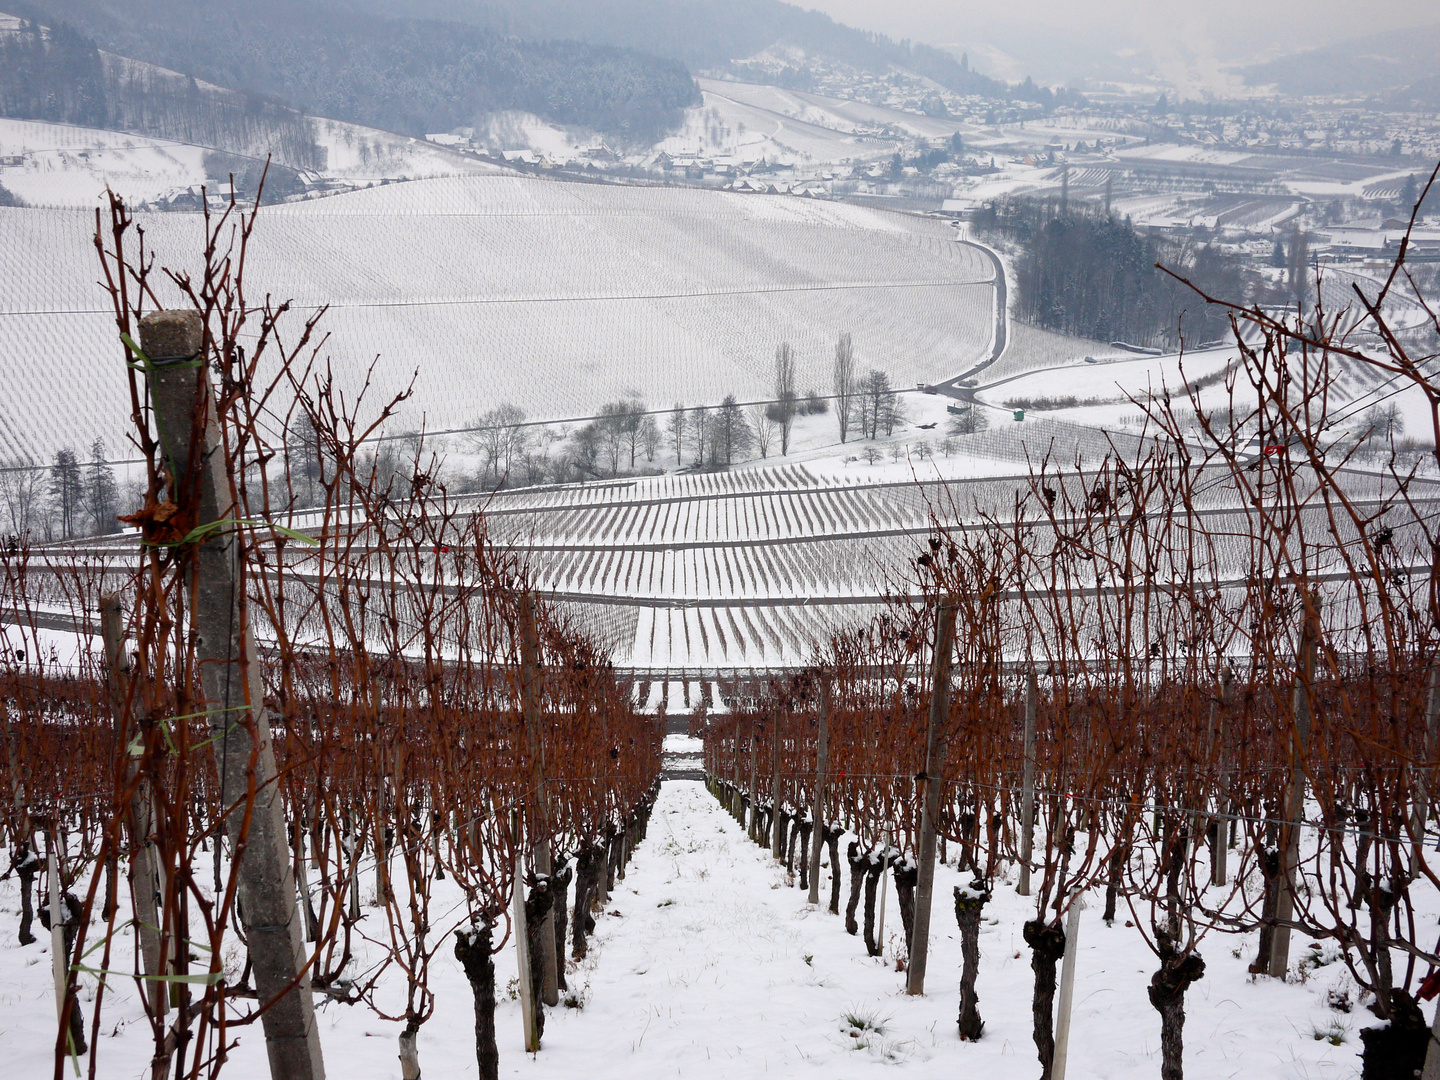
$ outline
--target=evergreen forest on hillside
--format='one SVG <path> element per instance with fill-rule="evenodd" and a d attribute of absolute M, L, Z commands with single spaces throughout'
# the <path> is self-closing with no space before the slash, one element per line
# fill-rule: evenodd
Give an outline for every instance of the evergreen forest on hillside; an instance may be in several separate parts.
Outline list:
<path fill-rule="evenodd" d="M 1159 267 L 1183 276 L 1210 295 L 1253 299 L 1264 286 L 1241 262 L 1198 240 L 1140 234 L 1129 222 L 1084 203 L 1057 206 L 1051 201 L 1009 198 L 987 207 L 975 224 L 982 235 L 1003 241 L 1017 250 L 1013 265 L 1018 317 L 1053 331 L 1106 342 L 1117 341 L 1166 349 L 1178 347 L 1182 337 L 1191 344 L 1224 337 L 1229 328 L 1225 311 L 1205 305 L 1194 291 Z"/>

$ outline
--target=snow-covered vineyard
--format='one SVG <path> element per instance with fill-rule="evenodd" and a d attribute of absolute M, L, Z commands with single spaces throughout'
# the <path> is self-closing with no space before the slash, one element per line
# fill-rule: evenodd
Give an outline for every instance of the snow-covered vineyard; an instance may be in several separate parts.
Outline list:
<path fill-rule="evenodd" d="M 835 204 L 485 178 L 404 184 L 277 210 L 233 264 L 308 310 L 333 301 L 322 356 L 388 356 L 362 402 L 360 365 L 257 409 L 257 385 L 311 362 L 294 314 L 243 322 L 228 270 L 191 266 L 215 311 L 153 310 L 138 290 L 134 223 L 115 205 L 100 247 L 114 312 L 99 312 L 76 255 L 79 215 L 0 216 L 29 249 L 0 266 L 20 287 L 1 318 L 72 359 L 73 386 L 25 379 L 7 437 L 48 452 L 84 424 L 129 423 L 144 477 L 118 535 L 49 546 L 21 536 L 0 549 L 0 813 L 13 856 L 0 907 L 20 932 L 0 938 L 3 1045 L 21 1075 L 286 1077 L 554 1076 L 959 1075 L 1198 1078 L 1440 1075 L 1440 1042 L 1430 1039 L 1440 878 L 1432 864 L 1440 786 L 1440 489 L 1433 451 L 1356 434 L 1358 401 L 1400 386 L 1415 400 L 1440 401 L 1402 334 L 1370 334 L 1336 374 L 1309 327 L 1253 310 L 1240 346 L 1185 357 L 1074 354 L 1055 336 L 996 325 L 994 261 L 936 224 Z M 766 387 L 773 339 L 793 339 L 818 383 L 839 325 L 899 375 L 1012 422 L 892 443 L 891 463 L 824 446 L 735 469 L 452 494 L 424 452 L 381 473 L 372 435 L 403 422 L 379 411 L 421 366 L 412 408 L 432 427 L 461 422 L 498 397 L 552 412 L 622 392 L 629 376 L 663 399 Z M 1052 410 L 1109 409 L 1107 429 L 1030 415 L 1003 399 L 1084 385 L 1102 363 L 1120 398 Z M 198 218 L 145 218 L 146 246 L 180 250 Z M 19 268 L 53 247 L 60 286 L 45 294 Z M 952 416 L 940 394 L 918 394 L 917 434 Z M 102 367 L 118 322 L 132 363 Z M 88 419 L 78 407 L 101 390 L 112 411 Z"/>
<path fill-rule="evenodd" d="M 542 1052 L 525 1055 L 514 950 L 509 942 L 495 957 L 500 991 L 496 1019 L 501 1076 L 553 1080 L 581 1075 L 611 1080 L 648 1076 L 736 1080 L 756 1076 L 1039 1076 L 1028 1026 L 1032 976 L 1021 925 L 1033 914 L 1033 901 L 1016 895 L 1013 867 L 998 881 L 981 925 L 979 993 L 987 1028 L 980 1042 L 962 1044 L 954 1035 L 961 942 L 954 924 L 937 927 L 929 962 L 935 989 L 924 997 L 907 997 L 895 962 L 905 953 L 893 885 L 887 894 L 882 956 L 872 958 L 838 918 L 808 905 L 792 874 L 758 847 L 698 781 L 673 781 L 663 785 L 648 832 L 599 913 L 586 960 L 567 962 L 565 1005 L 549 1012 Z M 1368 1015 L 1336 1013 L 1329 1001 L 1355 992 L 1332 945 L 1315 952 L 1292 982 L 1252 978 L 1253 942 L 1235 942 L 1235 948 L 1208 949 L 1206 976 L 1187 998 L 1188 1076 L 1203 1080 L 1244 1076 L 1274 1080 L 1357 1075 L 1356 1038 Z M 1096 892 L 1080 915 L 1068 1076 L 1138 1080 L 1158 1076 L 1158 1030 L 1147 995 L 1151 961 L 1124 906 L 1113 927 L 1103 921 L 1103 896 Z M 8 932 L 0 952 L 0 990 L 7 998 L 5 1040 L 15 1076 L 49 1074 L 55 1006 L 35 974 L 49 972 L 44 960 L 30 965 L 21 950 Z M 475 1077 L 471 991 L 458 964 L 441 954 L 431 976 L 436 998 L 434 1015 L 421 1029 L 420 1052 L 426 1076 Z M 322 1000 L 318 1015 L 329 1075 L 375 1080 L 395 1078 L 394 1025 L 363 1008 Z M 143 1076 L 151 1055 L 142 1006 L 131 987 L 117 980 L 107 1007 L 102 1076 Z M 265 1076 L 264 1045 L 247 1033 L 233 1052 L 226 1073 Z M 943 896 L 971 879 L 952 854 L 936 876 Z M 438 911 L 464 902 L 459 886 L 444 880 L 433 884 Z M 381 916 L 370 904 L 374 866 L 365 862 L 362 927 Z M 11 919 L 18 902 L 14 878 L 0 884 L 0 904 Z M 357 969 L 379 959 L 376 943 L 358 938 Z M 828 855 L 822 868 L 822 894 L 829 897 Z M 93 1008 L 93 985 L 82 989 L 83 1008 Z"/>
<path fill-rule="evenodd" d="M 957 241 L 946 223 L 839 204 L 662 188 L 628 188 L 505 177 L 471 177 L 396 184 L 268 210 L 248 257 L 249 278 L 306 314 L 327 305 L 320 358 L 331 363 L 340 388 L 352 403 L 378 355 L 368 400 L 385 402 L 415 384 L 391 431 L 463 429 L 500 401 L 542 418 L 591 417 L 604 403 L 638 393 L 653 408 L 771 397 L 774 348 L 784 340 L 795 348 L 801 392 L 827 387 L 836 331 L 851 327 L 862 364 L 885 369 L 899 387 L 951 377 L 989 355 L 995 327 L 994 267 L 982 250 Z M 0 330 L 28 362 L 5 370 L 0 389 L 11 406 L 0 420 L 0 458 L 45 461 L 61 446 L 87 446 L 98 435 L 122 447 L 130 405 L 112 316 L 96 283 L 92 212 L 0 208 Z M 166 265 L 197 271 L 191 259 L 203 247 L 204 225 L 198 214 L 170 213 L 142 216 L 146 247 Z M 161 286 L 162 303 L 175 303 L 176 293 Z"/>

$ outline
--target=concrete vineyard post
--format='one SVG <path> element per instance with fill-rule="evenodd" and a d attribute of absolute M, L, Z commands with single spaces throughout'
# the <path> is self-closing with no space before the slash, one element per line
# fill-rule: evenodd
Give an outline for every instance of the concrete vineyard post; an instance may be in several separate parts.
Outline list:
<path fill-rule="evenodd" d="M 912 931 L 907 969 L 907 994 L 923 995 L 934 884 L 937 822 L 940 808 L 947 743 L 945 732 L 949 717 L 948 698 L 957 609 L 955 601 L 947 598 L 939 605 L 936 631 L 931 699 L 927 727 L 924 786 Z"/>
<path fill-rule="evenodd" d="M 538 820 L 530 830 L 534 844 L 535 873 L 548 881 L 553 872 L 549 830 L 549 812 L 545 787 L 545 766 L 542 734 L 541 669 L 533 597 L 525 592 L 520 601 L 521 657 L 522 661 L 521 684 L 522 710 L 531 752 L 533 788 L 538 809 Z M 558 960 L 555 947 L 553 908 L 542 922 L 541 945 L 544 975 L 542 997 L 545 1005 L 559 1005 L 558 980 Z"/>
<path fill-rule="evenodd" d="M 781 831 L 779 827 L 781 804 L 781 776 L 780 772 L 781 754 L 781 744 L 780 715 L 777 709 L 772 719 L 772 792 L 771 843 L 772 857 L 776 860 L 781 860 L 783 853 L 782 848 Z"/>
<path fill-rule="evenodd" d="M 1295 879 L 1300 857 L 1301 821 L 1304 809 L 1305 777 L 1303 766 L 1310 734 L 1311 698 L 1319 630 L 1315 596 L 1307 596 L 1305 620 L 1299 652 L 1292 707 L 1293 721 L 1291 732 L 1291 772 L 1282 833 L 1283 841 L 1273 941 L 1268 973 L 1271 977 L 1284 979 L 1288 969 L 1290 935 L 1289 922 L 1293 919 L 1295 904 Z"/>
<path fill-rule="evenodd" d="M 829 711 L 830 704 L 828 686 L 821 684 L 821 706 L 818 721 L 817 744 L 817 769 L 815 795 L 812 816 L 812 846 L 810 856 L 808 903 L 813 906 L 819 906 L 819 885 L 820 867 L 823 844 L 823 810 L 828 771 Z M 838 873 L 838 867 L 832 867 L 832 873 Z"/>
<path fill-rule="evenodd" d="M 1065 949 L 1057 1006 L 1054 1052 L 1052 1060 L 1051 1080 L 1064 1080 L 1068 1053 L 1068 1040 L 1072 1012 L 1075 971 L 1078 958 L 1078 936 L 1081 912 L 1085 906 L 1083 895 L 1078 893 L 1073 896 L 1067 919 Z"/>
<path fill-rule="evenodd" d="M 1211 849 L 1211 884 L 1218 886 L 1226 885 L 1228 877 L 1228 848 L 1226 840 L 1227 820 L 1218 816 L 1214 818 L 1210 837 Z M 1214 753 L 1219 755 L 1219 766 L 1223 773 L 1226 761 L 1225 740 L 1221 731 L 1222 709 L 1229 702 L 1231 682 L 1228 672 L 1222 677 L 1219 700 L 1212 703 L 1212 738 L 1215 744 Z M 1228 802 L 1224 806 L 1228 817 L 1231 809 Z M 1222 807 L 1217 801 L 1217 809 Z"/>
<path fill-rule="evenodd" d="M 130 877 L 142 972 L 152 977 L 161 974 L 159 919 L 156 899 L 159 892 L 151 833 L 151 801 L 148 781 L 141 780 L 136 787 L 128 812 L 126 824 L 134 854 L 131 861 Z M 123 648 L 123 631 L 121 601 L 117 593 L 103 595 L 100 603 L 101 635 L 107 661 L 107 671 L 117 739 L 122 739 L 130 733 L 125 730 L 125 701 L 129 662 Z M 168 998 L 163 981 L 155 980 L 146 986 L 156 1015 L 165 1014 Z M 135 782 L 135 760 L 126 754 L 126 784 Z"/>
<path fill-rule="evenodd" d="M 516 840 L 513 897 L 514 921 L 513 932 L 515 937 L 518 968 L 519 994 L 526 1052 L 535 1053 L 539 1048 L 532 983 L 524 893 L 523 868 L 523 846 L 521 839 L 519 816 L 517 812 L 512 818 L 512 830 Z"/>
<path fill-rule="evenodd" d="M 320 1080 L 324 1072 L 298 904 L 259 661 L 248 617 L 244 616 L 238 528 L 215 526 L 195 546 L 185 565 L 187 591 L 193 596 L 197 659 L 211 729 L 227 832 L 238 862 L 238 908 L 252 960 L 271 1073 L 276 1080 Z M 205 326 L 195 311 L 159 311 L 142 318 L 139 329 L 162 450 L 178 474 L 173 479 L 177 501 L 196 500 L 194 519 L 201 527 L 234 520 L 237 516 L 204 353 Z M 247 801 L 253 799 L 249 827 L 242 836 Z"/>
<path fill-rule="evenodd" d="M 1030 896 L 1031 861 L 1033 852 L 1034 808 L 1034 777 L 1036 765 L 1036 733 L 1038 702 L 1038 688 L 1036 674 L 1033 669 L 1027 672 L 1024 723 L 1024 756 L 1022 770 L 1019 858 L 1020 867 L 1017 894 L 1021 896 Z"/>
<path fill-rule="evenodd" d="M 68 959 L 64 938 L 64 924 L 59 877 L 60 865 L 55 849 L 56 841 L 53 825 L 46 833 L 47 853 L 48 902 L 50 918 L 52 969 L 58 1021 L 64 1022 L 68 979 Z M 62 1026 L 62 1031 L 68 1040 L 68 1028 Z"/>

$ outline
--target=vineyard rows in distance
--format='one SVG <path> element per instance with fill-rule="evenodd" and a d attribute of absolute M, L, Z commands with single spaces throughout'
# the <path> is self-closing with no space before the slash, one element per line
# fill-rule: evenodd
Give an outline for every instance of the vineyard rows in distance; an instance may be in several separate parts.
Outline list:
<path fill-rule="evenodd" d="M 352 400 L 373 360 L 372 400 L 388 399 L 415 381 L 415 393 L 395 419 L 393 430 L 460 428 L 503 401 L 537 418 L 591 415 L 602 403 L 635 393 L 656 408 L 717 403 L 729 392 L 747 400 L 771 396 L 773 350 L 781 340 L 793 343 L 801 388 L 826 386 L 836 332 L 851 328 L 860 369 L 883 368 L 900 387 L 952 377 L 986 357 L 994 331 L 993 268 L 981 250 L 956 241 L 946 223 L 836 203 L 691 190 L 580 185 L 513 177 L 470 177 L 396 184 L 264 211 L 250 256 L 251 281 L 304 309 L 330 305 L 321 329 L 330 335 L 320 353 Z M 97 435 L 120 447 L 129 415 L 120 347 L 94 278 L 93 215 L 82 211 L 0 208 L 0 328 L 31 361 L 6 369 L 0 390 L 13 405 L 0 428 L 0 458 L 48 461 L 61 446 L 88 446 Z M 202 228 L 198 214 L 144 215 L 148 249 L 165 262 L 190 270 Z"/>

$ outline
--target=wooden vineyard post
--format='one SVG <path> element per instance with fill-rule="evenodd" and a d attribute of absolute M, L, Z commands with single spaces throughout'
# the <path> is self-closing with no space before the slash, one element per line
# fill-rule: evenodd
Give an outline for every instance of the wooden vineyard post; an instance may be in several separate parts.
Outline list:
<path fill-rule="evenodd" d="M 276 1080 L 320 1080 L 324 1071 L 299 910 L 260 667 L 245 604 L 239 531 L 232 523 L 237 516 L 204 353 L 205 329 L 197 311 L 154 311 L 140 321 L 140 335 L 162 452 L 174 472 L 172 496 L 206 533 L 184 560 L 186 592 L 193 597 L 197 665 L 208 712 L 226 827 L 237 861 L 238 909 L 252 961 L 271 1074 Z M 246 830 L 246 803 L 252 799 Z"/>
<path fill-rule="evenodd" d="M 1428 692 L 1426 708 L 1426 761 L 1435 760 L 1437 729 L 1440 725 L 1440 665 L 1431 666 L 1428 678 Z M 1421 770 L 1414 794 L 1416 805 L 1412 813 L 1412 833 L 1417 851 L 1424 845 L 1426 827 L 1430 814 L 1430 794 Z M 1420 1080 L 1440 1080 L 1440 1006 L 1438 1005 Z"/>
<path fill-rule="evenodd" d="M 532 982 L 524 895 L 523 864 L 523 849 L 520 819 L 517 811 L 512 817 L 512 831 L 516 841 L 516 848 L 514 877 L 513 916 L 518 966 L 519 994 L 526 1052 L 537 1053 L 539 1046 Z"/>
<path fill-rule="evenodd" d="M 1314 595 L 1305 595 L 1306 614 L 1298 656 L 1296 683 L 1293 693 L 1291 741 L 1291 772 L 1282 833 L 1281 858 L 1272 949 L 1267 973 L 1274 978 L 1284 979 L 1288 969 L 1290 934 L 1289 922 L 1293 919 L 1295 903 L 1295 877 L 1298 869 L 1305 790 L 1304 760 L 1310 735 L 1311 698 L 1319 630 Z"/>
<path fill-rule="evenodd" d="M 1034 779 L 1036 764 L 1036 734 L 1038 703 L 1038 689 L 1036 673 L 1033 669 L 1027 672 L 1024 723 L 1024 756 L 1022 770 L 1019 858 L 1020 865 L 1017 895 L 1029 897 L 1034 824 Z"/>
<path fill-rule="evenodd" d="M 131 889 L 143 974 L 151 976 L 161 975 L 160 919 L 157 905 L 158 885 L 151 829 L 151 802 L 148 782 L 142 779 L 136 788 L 128 811 L 126 823 L 133 855 L 130 870 Z M 123 648 L 123 630 L 121 602 L 117 593 L 102 595 L 100 606 L 101 636 L 107 659 L 107 672 L 117 740 L 130 734 L 125 728 L 125 705 L 129 663 Z M 152 1007 L 157 1015 L 163 1015 L 168 1001 L 164 981 L 157 979 L 147 984 Z M 133 757 L 126 754 L 126 786 L 135 782 L 136 769 Z"/>
<path fill-rule="evenodd" d="M 828 683 L 821 682 L 821 706 L 818 721 L 817 744 L 817 772 L 815 794 L 812 816 L 812 844 L 810 856 L 808 904 L 818 906 L 820 902 L 819 885 L 820 868 L 823 844 L 823 810 L 826 786 L 828 781 L 829 713 L 830 704 Z M 832 867 L 832 874 L 838 873 L 838 867 Z"/>
<path fill-rule="evenodd" d="M 907 972 L 907 994 L 923 995 L 934 884 L 937 822 L 939 816 L 947 742 L 945 731 L 949 720 L 948 699 L 957 607 L 954 599 L 946 598 L 939 605 L 936 632 L 932 692 L 927 728 L 924 787 L 914 911 Z"/>
<path fill-rule="evenodd" d="M 520 612 L 522 675 L 521 690 L 523 716 L 531 751 L 532 781 L 539 817 L 530 830 L 534 845 L 535 872 L 548 881 L 553 872 L 549 830 L 549 816 L 545 786 L 545 771 L 541 707 L 541 669 L 533 597 L 528 592 L 521 595 Z M 558 980 L 558 959 L 555 946 L 553 907 L 542 923 L 541 944 L 544 976 L 542 999 L 547 1006 L 559 1005 Z"/>
<path fill-rule="evenodd" d="M 732 817 L 737 818 L 737 823 L 744 824 L 744 794 L 741 784 L 741 774 L 740 759 L 742 748 L 741 732 L 738 723 L 733 726 L 731 740 L 730 800 L 729 809 Z"/>
<path fill-rule="evenodd" d="M 880 837 L 882 866 L 879 882 L 879 897 L 876 928 L 876 940 L 883 953 L 886 904 L 888 893 L 888 876 L 886 872 L 890 867 L 890 854 L 892 835 L 888 829 L 881 831 Z"/>

